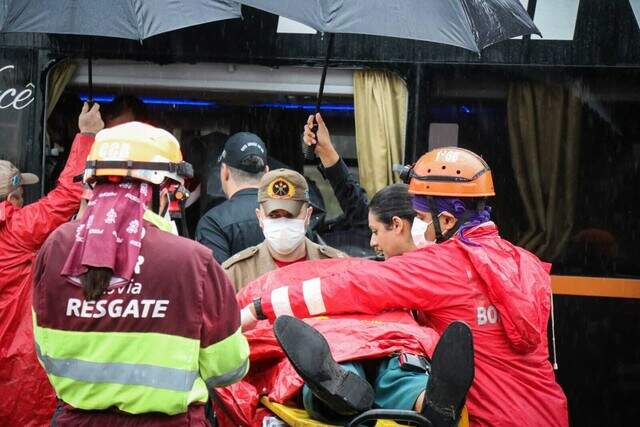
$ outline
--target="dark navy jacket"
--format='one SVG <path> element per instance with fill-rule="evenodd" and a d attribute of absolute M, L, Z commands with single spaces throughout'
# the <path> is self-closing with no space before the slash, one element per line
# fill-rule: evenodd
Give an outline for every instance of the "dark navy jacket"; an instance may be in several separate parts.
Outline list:
<path fill-rule="evenodd" d="M 263 241 L 264 237 L 255 212 L 258 207 L 257 196 L 258 188 L 249 188 L 238 191 L 228 200 L 212 208 L 200 219 L 196 231 L 196 240 L 211 249 L 216 260 L 221 264 L 233 255 L 249 247 L 257 245 Z"/>

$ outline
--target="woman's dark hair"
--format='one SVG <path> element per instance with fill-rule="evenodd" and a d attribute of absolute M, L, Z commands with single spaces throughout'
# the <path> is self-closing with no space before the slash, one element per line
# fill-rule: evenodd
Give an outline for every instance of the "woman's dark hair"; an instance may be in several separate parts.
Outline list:
<path fill-rule="evenodd" d="M 369 204 L 369 211 L 375 215 L 379 221 L 388 226 L 392 226 L 392 220 L 394 216 L 404 219 L 412 223 L 415 216 L 416 215 L 411 203 L 411 197 L 408 191 L 408 186 L 405 184 L 393 184 L 380 190 L 374 195 Z"/>
<path fill-rule="evenodd" d="M 109 286 L 113 272 L 110 268 L 98 267 L 88 267 L 88 271 L 84 274 L 80 276 L 80 281 L 84 289 L 85 300 L 90 301 L 98 299 Z"/>

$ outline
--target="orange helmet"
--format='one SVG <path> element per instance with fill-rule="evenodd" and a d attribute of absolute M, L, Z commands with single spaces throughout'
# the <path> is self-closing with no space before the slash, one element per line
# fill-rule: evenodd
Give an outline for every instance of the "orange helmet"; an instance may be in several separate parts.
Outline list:
<path fill-rule="evenodd" d="M 449 197 L 486 197 L 495 195 L 491 172 L 486 162 L 479 156 L 468 150 L 455 147 L 446 147 L 432 150 L 423 155 L 412 167 L 405 172 L 403 178 L 409 185 L 409 193 L 417 195 Z"/>
<path fill-rule="evenodd" d="M 154 184 L 161 184 L 168 178 L 181 184 L 184 183 L 184 177 L 193 177 L 193 170 L 190 164 L 183 161 L 179 143 L 172 134 L 164 130 L 147 124 L 136 122 L 131 122 L 102 130 L 97 134 L 88 158 L 84 175 L 84 182 L 92 182 L 102 176 L 112 176 L 129 177 Z"/>

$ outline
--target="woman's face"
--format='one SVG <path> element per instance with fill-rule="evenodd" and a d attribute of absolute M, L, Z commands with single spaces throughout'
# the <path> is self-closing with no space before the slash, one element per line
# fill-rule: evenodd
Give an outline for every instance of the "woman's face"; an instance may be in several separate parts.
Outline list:
<path fill-rule="evenodd" d="M 415 250 L 415 246 L 411 237 L 410 229 L 411 225 L 409 222 L 398 217 L 393 217 L 391 225 L 387 225 L 380 221 L 376 215 L 370 211 L 368 218 L 369 227 L 372 233 L 370 242 L 370 246 L 377 252 L 382 253 L 386 259 L 395 256 L 400 255 L 408 251 Z"/>

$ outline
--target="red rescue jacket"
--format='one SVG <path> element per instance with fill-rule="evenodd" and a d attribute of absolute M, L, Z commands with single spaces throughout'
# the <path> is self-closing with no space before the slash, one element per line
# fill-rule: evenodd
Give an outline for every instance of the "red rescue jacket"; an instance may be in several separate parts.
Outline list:
<path fill-rule="evenodd" d="M 19 209 L 6 202 L 0 203 L 0 395 L 2 399 L 0 406 L 0 425 L 40 426 L 49 424 L 55 405 L 55 395 L 42 368 L 36 359 L 32 329 L 31 306 L 32 293 L 31 268 L 37 252 L 51 232 L 67 221 L 78 209 L 83 188 L 80 183 L 73 183 L 73 177 L 82 173 L 94 138 L 86 135 L 76 134 L 66 165 L 59 178 L 57 187 L 39 201 Z"/>
<path fill-rule="evenodd" d="M 439 334 L 454 320 L 463 320 L 471 326 L 474 338 L 475 356 L 475 379 L 467 399 L 471 425 L 479 426 L 568 426 L 567 399 L 557 383 L 548 357 L 547 334 L 551 294 L 548 267 L 532 254 L 500 238 L 496 226 L 488 222 L 466 232 L 465 236 L 474 244 L 466 244 L 456 237 L 440 245 L 434 245 L 379 263 L 363 259 L 346 271 L 319 267 L 306 277 L 307 282 L 283 280 L 281 284 L 289 286 L 262 293 L 262 309 L 270 321 L 280 314 L 291 314 L 303 318 L 312 315 L 350 313 L 374 313 L 402 308 L 419 310 Z"/>
<path fill-rule="evenodd" d="M 242 382 L 217 390 L 216 414 L 225 426 L 261 426 L 263 417 L 270 413 L 258 405 L 259 396 L 267 394 L 271 400 L 282 403 L 294 400 L 304 383 L 294 370 L 282 351 L 273 334 L 271 325 L 266 321 L 258 323 L 257 327 L 245 333 L 251 348 L 251 370 Z M 324 316 L 306 320 L 323 334 L 329 343 L 334 358 L 339 361 L 379 358 L 403 351 L 419 354 L 431 355 L 439 336 L 433 329 L 420 327 L 408 311 L 396 311 L 373 315 Z M 351 258 L 325 260 L 320 265 L 314 261 L 302 262 L 267 273 L 240 291 L 237 298 L 242 307 L 264 292 L 272 290 L 283 283 L 293 283 L 311 275 L 318 275 L 327 268 L 335 272 L 349 270 L 361 261 Z"/>

